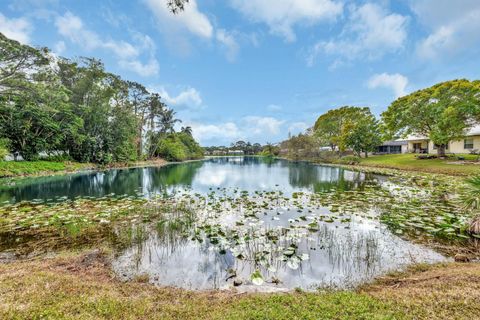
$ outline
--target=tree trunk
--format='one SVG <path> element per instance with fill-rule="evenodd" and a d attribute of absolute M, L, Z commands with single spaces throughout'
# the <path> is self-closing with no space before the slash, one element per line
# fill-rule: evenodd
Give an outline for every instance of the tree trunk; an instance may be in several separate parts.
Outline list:
<path fill-rule="evenodd" d="M 440 144 L 439 146 L 438 144 L 437 150 L 437 154 L 438 158 L 442 158 L 445 157 L 445 144 Z"/>
<path fill-rule="evenodd" d="M 366 158 L 368 158 L 368 151 L 364 151 L 365 157 Z"/>

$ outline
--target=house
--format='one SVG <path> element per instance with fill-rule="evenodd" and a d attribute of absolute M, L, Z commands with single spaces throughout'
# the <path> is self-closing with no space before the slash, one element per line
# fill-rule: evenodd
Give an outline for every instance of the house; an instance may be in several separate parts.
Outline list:
<path fill-rule="evenodd" d="M 377 153 L 432 153 L 432 154 L 437 153 L 437 148 L 431 140 L 427 137 L 415 136 L 409 136 L 405 139 L 401 139 L 386 142 L 377 148 Z M 480 126 L 475 126 L 468 131 L 463 139 L 454 141 L 450 141 L 446 147 L 446 152 L 449 153 L 460 154 L 477 153 L 480 149 Z M 397 145 L 401 144 L 400 152 Z"/>
<path fill-rule="evenodd" d="M 395 140 L 391 141 L 387 141 L 383 143 L 379 146 L 376 149 L 374 153 L 377 154 L 396 154 L 407 153 L 408 151 L 408 142 L 405 140 Z"/>

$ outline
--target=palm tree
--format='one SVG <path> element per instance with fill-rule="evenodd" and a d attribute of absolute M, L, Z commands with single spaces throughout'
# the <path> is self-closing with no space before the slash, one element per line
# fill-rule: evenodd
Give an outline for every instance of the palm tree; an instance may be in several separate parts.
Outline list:
<path fill-rule="evenodd" d="M 180 120 L 175 118 L 175 116 L 176 112 L 172 109 L 170 109 L 164 108 L 162 114 L 161 112 L 160 118 L 158 122 L 159 123 L 161 128 L 160 131 L 162 133 L 174 133 L 175 131 L 174 127 L 175 123 L 180 122 L 182 121 Z"/>
<path fill-rule="evenodd" d="M 150 96 L 148 104 L 149 113 L 148 118 L 151 133 L 155 132 L 155 119 L 157 118 L 161 118 L 165 112 L 166 106 L 161 100 L 161 96 L 157 93 L 155 93 Z"/>
<path fill-rule="evenodd" d="M 186 134 L 190 136 L 192 136 L 192 128 L 189 126 L 185 126 L 187 127 L 182 127 L 181 130 L 181 132 Z"/>

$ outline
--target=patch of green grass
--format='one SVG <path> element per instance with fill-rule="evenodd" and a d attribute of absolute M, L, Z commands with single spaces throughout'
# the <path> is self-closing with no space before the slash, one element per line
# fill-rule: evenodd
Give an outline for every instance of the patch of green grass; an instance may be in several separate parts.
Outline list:
<path fill-rule="evenodd" d="M 313 293 L 296 292 L 268 294 L 237 294 L 230 291 L 217 291 L 197 292 L 171 288 L 162 288 L 135 281 L 126 283 L 115 280 L 101 255 L 86 264 L 83 254 L 69 252 L 53 258 L 14 262 L 0 265 L 0 319 L 7 319 L 475 319 L 480 311 L 478 300 L 480 296 L 480 265 L 475 263 L 463 264 L 445 264 L 429 266 L 413 267 L 405 272 L 387 275 L 373 283 L 355 291 L 328 291 Z"/>
<path fill-rule="evenodd" d="M 80 169 L 89 167 L 89 165 L 85 164 L 69 162 L 39 161 L 0 161 L 0 178 L 5 177 L 23 176 L 32 175 L 39 175 L 51 173 L 64 171 L 66 172 L 75 171 Z"/>
<path fill-rule="evenodd" d="M 414 154 L 395 154 L 393 155 L 376 155 L 361 159 L 360 165 L 385 168 L 436 173 L 456 175 L 471 175 L 480 173 L 480 164 L 471 163 L 459 164 L 451 163 L 457 161 L 456 159 L 449 159 L 445 160 L 439 159 L 417 159 Z M 467 155 L 462 155 L 468 160 L 475 160 L 477 156 Z"/>

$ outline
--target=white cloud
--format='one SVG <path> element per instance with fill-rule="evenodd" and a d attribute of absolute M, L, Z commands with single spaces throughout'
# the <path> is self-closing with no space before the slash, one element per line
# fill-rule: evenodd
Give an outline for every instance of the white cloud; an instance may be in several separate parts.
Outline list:
<path fill-rule="evenodd" d="M 162 28 L 170 30 L 173 27 L 184 29 L 197 36 L 204 38 L 211 38 L 213 34 L 213 26 L 207 16 L 199 11 L 196 0 L 190 0 L 184 11 L 175 15 L 171 13 L 166 0 L 144 0 L 147 5 L 156 17 L 159 24 L 161 24 Z"/>
<path fill-rule="evenodd" d="M 282 36 L 287 42 L 295 41 L 296 37 L 294 30 L 294 25 L 308 25 L 315 24 L 321 21 L 329 20 L 333 20 L 343 12 L 343 4 L 330 0 L 232 0 L 231 2 L 233 7 L 241 12 L 247 17 L 255 22 L 265 23 L 269 28 L 271 33 Z"/>
<path fill-rule="evenodd" d="M 239 128 L 235 123 L 231 122 L 216 124 L 186 123 L 188 122 L 184 123 L 192 127 L 192 131 L 194 138 L 202 144 L 208 143 L 210 141 L 219 141 L 216 143 L 224 143 L 226 144 L 234 140 L 242 138 L 242 134 Z"/>
<path fill-rule="evenodd" d="M 189 87 L 181 92 L 176 96 L 172 96 L 167 92 L 165 88 L 161 87 L 157 90 L 152 90 L 158 92 L 164 101 L 169 105 L 178 107 L 197 108 L 202 105 L 202 101 L 201 96 L 199 91 L 194 88 Z"/>
<path fill-rule="evenodd" d="M 144 77 L 154 76 L 154 75 L 158 74 L 159 69 L 159 65 L 157 60 L 153 58 L 151 58 L 147 63 L 143 63 L 139 60 L 138 59 L 128 60 L 121 60 L 118 62 L 120 66 L 124 69 L 132 71 Z"/>
<path fill-rule="evenodd" d="M 153 41 L 149 36 L 138 33 L 134 33 L 133 38 L 137 43 L 134 45 L 123 40 L 117 41 L 109 39 L 103 39 L 95 32 L 88 29 L 84 24 L 80 17 L 76 16 L 70 12 L 66 12 L 63 16 L 58 16 L 55 21 L 55 24 L 59 33 L 70 41 L 91 51 L 98 49 L 102 49 L 110 51 L 118 58 L 118 62 L 121 67 L 145 77 L 156 75 L 159 70 L 159 64 L 155 57 L 155 47 Z M 144 51 L 148 56 L 148 62 L 144 63 L 139 59 Z M 62 41 L 58 44 L 60 49 L 65 47 L 65 43 Z"/>
<path fill-rule="evenodd" d="M 307 59 L 307 65 L 313 65 L 318 55 L 322 53 L 335 56 L 337 58 L 334 63 L 337 65 L 342 65 L 341 59 L 353 60 L 360 58 L 374 59 L 382 56 L 388 52 L 394 52 L 402 49 L 407 38 L 407 33 L 406 29 L 408 21 L 408 17 L 399 14 L 386 12 L 383 8 L 376 4 L 371 3 L 367 3 L 359 7 L 355 6 L 350 7 L 348 20 L 340 36 L 334 39 L 327 41 L 320 41 L 311 49 Z"/>
<path fill-rule="evenodd" d="M 64 41 L 58 41 L 54 46 L 54 51 L 57 55 L 61 55 L 66 49 L 66 45 Z"/>
<path fill-rule="evenodd" d="M 294 122 L 289 125 L 288 130 L 289 133 L 292 134 L 304 133 L 309 127 L 309 126 L 307 123 L 303 122 Z"/>
<path fill-rule="evenodd" d="M 267 106 L 267 109 L 270 111 L 278 111 L 282 110 L 282 107 L 278 105 L 274 104 L 271 104 Z"/>
<path fill-rule="evenodd" d="M 277 135 L 280 131 L 281 125 L 286 122 L 272 117 L 267 117 L 249 116 L 243 118 L 242 121 L 247 131 L 248 132 L 254 135 L 261 135 L 265 134 L 272 135 Z"/>
<path fill-rule="evenodd" d="M 239 140 L 246 140 L 252 142 L 257 142 L 264 143 L 267 141 L 279 140 L 279 135 L 283 133 L 282 127 L 285 123 L 285 121 L 270 117 L 252 116 L 247 116 L 235 121 L 231 121 L 213 124 L 207 124 L 196 122 L 185 121 L 182 125 L 187 125 L 192 127 L 194 137 L 202 144 L 207 145 L 211 144 L 220 145 L 218 144 L 228 145 L 232 142 Z"/>
<path fill-rule="evenodd" d="M 480 1 L 476 0 L 450 1 L 451 0 L 418 0 L 412 3 L 412 9 L 418 17 L 418 20 L 431 30 L 431 33 L 417 44 L 417 53 L 424 58 L 434 58 L 444 56 L 448 57 L 462 51 L 479 44 L 480 40 L 480 8 Z"/>
<path fill-rule="evenodd" d="M 406 95 L 406 88 L 408 84 L 408 78 L 398 73 L 393 74 L 384 73 L 380 74 L 375 74 L 368 80 L 367 85 L 370 89 L 379 88 L 378 87 L 391 89 L 395 95 L 395 99 L 396 98 Z"/>
<path fill-rule="evenodd" d="M 12 39 L 24 44 L 28 44 L 30 41 L 30 33 L 32 29 L 30 22 L 25 18 L 13 18 L 9 19 L 9 18 L 0 13 L 0 32 L 4 34 L 8 38 Z"/>
<path fill-rule="evenodd" d="M 225 29 L 218 29 L 216 32 L 216 39 L 225 46 L 226 50 L 226 54 L 227 60 L 231 62 L 235 61 L 236 58 L 238 54 L 239 48 L 239 46 L 235 38 L 232 33 L 227 32 Z"/>

